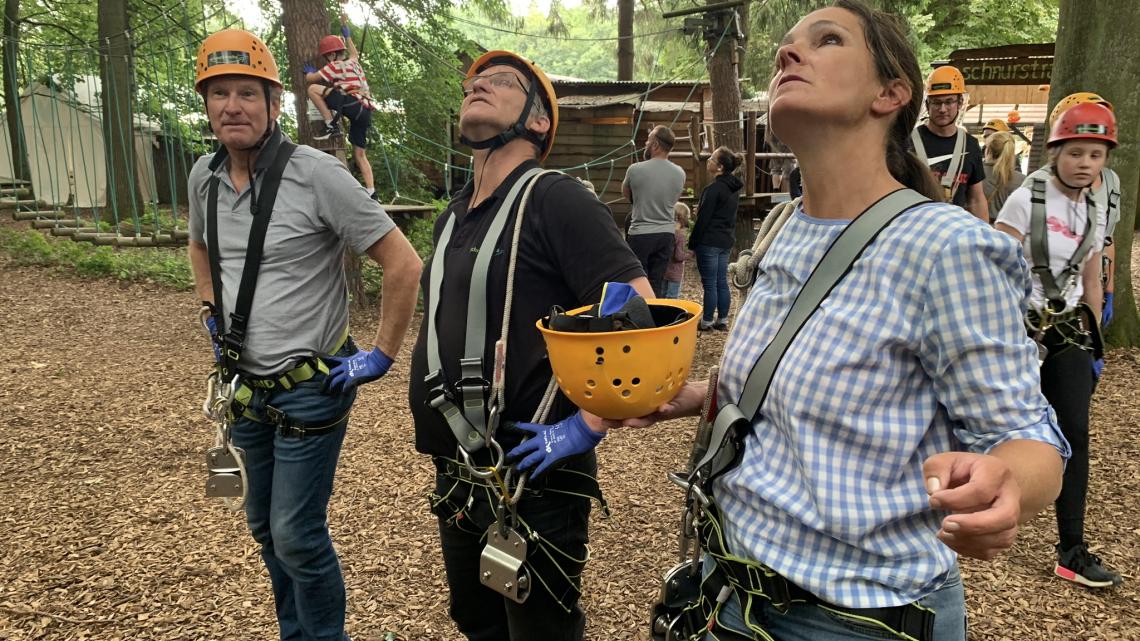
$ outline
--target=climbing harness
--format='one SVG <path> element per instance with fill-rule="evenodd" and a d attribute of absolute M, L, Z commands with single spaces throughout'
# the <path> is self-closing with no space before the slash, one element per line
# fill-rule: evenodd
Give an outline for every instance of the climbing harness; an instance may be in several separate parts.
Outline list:
<path fill-rule="evenodd" d="M 753 246 L 740 252 L 737 260 L 729 264 L 727 270 L 729 279 L 733 286 L 745 293 L 754 284 L 759 264 L 784 225 L 794 212 L 801 202 L 801 197 L 778 204 L 770 211 L 764 219 Z"/>
<path fill-rule="evenodd" d="M 967 133 L 960 125 L 957 129 L 953 151 L 946 171 L 943 175 L 940 182 L 943 189 L 944 198 L 945 202 L 951 202 L 953 198 L 959 173 L 966 157 L 965 148 Z M 919 129 L 920 125 L 911 132 L 911 140 L 914 152 L 924 165 L 930 166 L 930 164 Z"/>
<path fill-rule="evenodd" d="M 661 590 L 651 614 L 651 634 L 654 641 L 696 641 L 719 626 L 716 614 L 735 592 L 747 613 L 754 598 L 763 598 L 782 611 L 794 603 L 814 603 L 844 617 L 877 623 L 904 640 L 931 641 L 934 612 L 915 604 L 895 608 L 849 609 L 827 604 L 760 563 L 735 557 L 728 552 L 721 533 L 721 519 L 712 496 L 713 481 L 741 463 L 745 439 L 765 399 L 774 374 L 796 335 L 880 232 L 903 213 L 928 200 L 910 189 L 901 189 L 886 196 L 852 221 L 828 249 L 803 287 L 770 344 L 764 350 L 746 379 L 738 404 L 718 404 L 715 388 L 717 372 L 713 370 L 687 473 L 669 474 L 669 480 L 685 489 L 685 505 L 680 538 L 680 562 L 665 574 Z M 749 631 L 733 638 L 772 638 L 766 631 L 748 622 Z M 702 570 L 702 553 L 706 553 L 717 562 L 711 573 Z M 717 629 L 716 636 L 732 637 L 732 631 L 725 635 Z"/>
<path fill-rule="evenodd" d="M 1040 279 L 1046 301 L 1041 310 L 1033 310 L 1025 315 L 1025 324 L 1038 350 L 1038 360 L 1042 364 L 1050 352 L 1044 334 L 1059 321 L 1069 320 L 1066 312 L 1068 296 L 1076 286 L 1084 260 L 1092 248 L 1097 222 L 1098 208 L 1088 190 L 1084 191 L 1086 206 L 1086 224 L 1081 241 L 1059 274 L 1055 275 L 1050 265 L 1046 204 L 1046 180 L 1039 177 L 1030 179 L 1031 207 L 1029 238 L 1032 266 L 1031 271 Z"/>
<path fill-rule="evenodd" d="M 236 510 L 243 504 L 247 488 L 243 451 L 231 443 L 232 424 L 244 415 L 254 386 L 283 385 L 286 389 L 315 375 L 316 368 L 310 363 L 304 363 L 277 377 L 245 379 L 239 372 L 238 367 L 245 342 L 247 327 L 270 218 L 283 172 L 296 146 L 283 138 L 279 128 L 274 129 L 279 142 L 273 161 L 264 175 L 260 197 L 256 189 L 256 180 L 251 179 L 250 212 L 253 217 L 235 309 L 229 316 L 228 330 L 223 305 L 218 223 L 218 186 L 221 180 L 212 173 L 209 180 L 206 225 L 210 271 L 214 297 L 213 306 L 202 306 L 199 318 L 208 333 L 207 318 L 212 315 L 218 331 L 217 343 L 222 356 L 207 380 L 207 397 L 203 408 L 207 417 L 216 423 L 215 445 L 207 451 L 207 497 L 242 498 L 230 508 Z M 266 418 L 281 432 L 293 431 L 308 434 L 307 425 L 292 421 L 283 413 L 266 405 Z M 216 171 L 228 155 L 223 147 L 210 163 L 211 172 Z"/>
<path fill-rule="evenodd" d="M 486 530 L 487 544 L 480 557 L 480 579 L 485 585 L 517 603 L 525 602 L 534 584 L 526 563 L 529 539 L 519 534 L 517 506 L 527 484 L 528 474 L 515 475 L 513 467 L 507 465 L 503 448 L 495 438 L 505 406 L 505 370 L 509 324 L 514 294 L 514 279 L 521 231 L 531 194 L 540 177 L 562 172 L 532 168 L 519 177 L 498 207 L 476 257 L 469 286 L 464 354 L 460 361 L 459 381 L 449 384 L 443 369 L 436 323 L 444 274 L 444 259 L 455 225 L 455 215 L 451 214 L 445 224 L 429 267 L 427 347 L 428 375 L 423 379 L 429 390 L 427 404 L 443 416 L 456 439 L 458 456 L 471 477 L 485 483 L 494 497 L 495 521 Z M 487 292 L 490 261 L 509 221 L 516 202 L 519 208 L 515 218 L 506 279 L 506 294 L 500 336 L 495 345 L 491 381 L 486 380 L 483 355 L 487 332 Z M 544 424 L 556 397 L 557 386 L 553 376 L 531 421 Z M 489 459 L 489 465 L 477 464 L 475 453 Z"/>

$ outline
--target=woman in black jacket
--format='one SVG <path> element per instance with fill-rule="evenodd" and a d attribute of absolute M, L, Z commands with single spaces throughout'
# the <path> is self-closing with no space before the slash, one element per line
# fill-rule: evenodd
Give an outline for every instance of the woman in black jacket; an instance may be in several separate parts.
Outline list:
<path fill-rule="evenodd" d="M 727 330 L 727 321 L 731 300 L 727 277 L 727 267 L 730 253 L 734 245 L 736 218 L 740 191 L 744 183 L 731 173 L 740 166 L 741 157 L 722 145 L 712 153 L 706 164 L 709 174 L 716 178 L 702 191 L 698 205 L 697 218 L 688 243 L 689 248 L 694 250 L 704 290 L 703 317 L 698 326 L 700 330 L 716 329 Z"/>

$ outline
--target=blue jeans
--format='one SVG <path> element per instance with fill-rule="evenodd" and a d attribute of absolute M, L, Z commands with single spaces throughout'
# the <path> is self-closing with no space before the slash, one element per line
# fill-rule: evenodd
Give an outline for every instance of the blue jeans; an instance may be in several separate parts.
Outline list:
<path fill-rule="evenodd" d="M 772 637 L 781 641 L 835 641 L 901 639 L 901 637 L 878 626 L 839 615 L 815 605 L 799 604 L 793 605 L 783 614 L 764 599 L 754 599 L 752 603 L 751 623 L 762 628 Z M 918 604 L 936 611 L 933 641 L 966 641 L 966 617 L 963 585 L 956 565 L 950 572 L 945 583 L 938 590 L 919 600 Z M 743 622 L 742 607 L 737 595 L 733 594 L 718 613 L 717 620 L 721 625 L 748 638 L 763 639 L 750 633 Z M 714 561 L 706 555 L 704 561 L 706 569 Z M 711 641 L 715 638 L 708 634 L 704 641 Z"/>
<path fill-rule="evenodd" d="M 728 320 L 731 298 L 727 277 L 727 268 L 730 248 L 720 248 L 703 245 L 697 245 L 695 249 L 697 264 L 701 278 L 704 291 L 703 308 L 703 320 L 708 323 L 714 322 L 714 313 L 721 320 Z"/>
<path fill-rule="evenodd" d="M 272 582 L 281 641 L 340 641 L 348 639 L 344 631 L 345 611 L 345 588 L 339 562 L 327 526 L 327 506 L 332 492 L 335 472 L 351 407 L 357 394 L 355 390 L 337 396 L 320 393 L 325 377 L 322 373 L 290 391 L 255 389 L 247 411 L 262 418 L 267 404 L 302 422 L 320 424 L 339 421 L 341 427 L 323 435 L 300 438 L 278 436 L 273 425 L 243 417 L 232 428 L 232 443 L 244 449 L 248 487 L 245 511 L 252 537 L 261 545 L 261 554 Z M 347 345 L 338 355 L 352 354 Z"/>
<path fill-rule="evenodd" d="M 681 281 L 676 281 L 664 280 L 665 288 L 665 292 L 663 298 L 674 299 L 678 299 L 680 296 Z"/>

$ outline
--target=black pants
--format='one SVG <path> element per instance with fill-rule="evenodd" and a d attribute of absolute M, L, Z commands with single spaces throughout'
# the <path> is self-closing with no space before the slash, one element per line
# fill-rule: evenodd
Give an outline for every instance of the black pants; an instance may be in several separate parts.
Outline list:
<path fill-rule="evenodd" d="M 646 273 L 651 286 L 657 298 L 664 297 L 665 293 L 664 275 L 674 250 L 675 233 L 664 233 L 640 234 L 627 236 L 627 243 L 640 261 Z"/>
<path fill-rule="evenodd" d="M 488 488 L 470 480 L 461 480 L 445 472 L 438 472 L 432 510 L 438 518 L 446 575 L 450 591 L 449 612 L 462 634 L 473 641 L 582 641 L 586 616 L 578 603 L 581 585 L 581 575 L 587 557 L 588 519 L 591 508 L 590 499 L 566 494 L 558 490 L 560 475 L 571 473 L 554 469 L 533 485 L 541 489 L 526 490 L 518 506 L 519 519 L 542 538 L 538 541 L 529 540 L 526 566 L 530 569 L 532 588 L 524 604 L 517 604 L 482 584 L 479 577 L 480 556 L 486 542 L 485 532 L 494 521 L 493 495 Z M 596 460 L 592 453 L 569 466 L 592 477 L 596 472 Z M 528 530 L 521 525 L 518 530 L 526 539 Z"/>
<path fill-rule="evenodd" d="M 1055 410 L 1062 433 L 1069 442 L 1072 452 L 1063 476 L 1063 486 L 1055 505 L 1061 548 L 1066 549 L 1083 542 L 1083 534 L 1089 471 L 1089 409 L 1093 387 L 1092 363 L 1093 356 L 1091 352 L 1064 342 L 1054 329 L 1046 333 L 1044 342 L 1050 351 L 1041 368 L 1041 381 L 1043 394 Z"/>

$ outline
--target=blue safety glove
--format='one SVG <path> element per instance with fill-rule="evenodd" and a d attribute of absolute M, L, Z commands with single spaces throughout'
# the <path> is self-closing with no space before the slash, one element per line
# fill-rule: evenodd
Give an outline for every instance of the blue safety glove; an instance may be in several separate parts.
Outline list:
<path fill-rule="evenodd" d="M 1103 358 L 1095 360 L 1092 366 L 1094 380 L 1099 380 L 1103 372 L 1105 364 Z"/>
<path fill-rule="evenodd" d="M 341 32 L 344 38 L 346 38 L 346 39 L 350 37 L 350 31 L 348 26 L 342 24 L 341 28 Z"/>
<path fill-rule="evenodd" d="M 545 425 L 529 423 L 518 423 L 514 425 L 516 429 L 534 434 L 508 453 L 508 460 L 522 460 L 514 466 L 517 471 L 522 472 L 537 466 L 531 476 L 536 478 L 551 466 L 566 458 L 592 450 L 605 436 L 604 432 L 595 432 L 588 427 L 579 411 L 571 416 L 553 425 Z"/>
<path fill-rule="evenodd" d="M 317 71 L 316 67 L 313 66 L 309 64 L 305 64 L 303 67 L 303 72 L 307 74 L 316 72 Z"/>
<path fill-rule="evenodd" d="M 222 360 L 222 354 L 220 344 L 218 338 L 218 331 L 215 317 L 212 314 L 205 317 L 204 323 L 209 332 L 214 353 L 216 363 L 220 363 Z"/>
<path fill-rule="evenodd" d="M 354 355 L 347 357 L 323 357 L 324 360 L 335 363 L 326 380 L 323 391 L 327 394 L 339 394 L 350 390 L 359 385 L 374 381 L 385 375 L 393 363 L 393 359 L 377 348 L 368 351 L 360 350 Z"/>
<path fill-rule="evenodd" d="M 1114 315 L 1113 303 L 1114 301 L 1114 292 L 1107 292 L 1104 296 L 1104 306 L 1102 315 L 1101 326 L 1103 328 L 1107 328 L 1111 321 Z"/>

